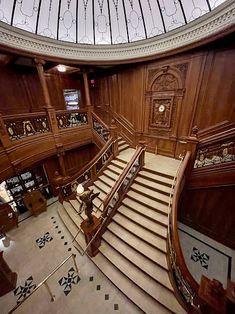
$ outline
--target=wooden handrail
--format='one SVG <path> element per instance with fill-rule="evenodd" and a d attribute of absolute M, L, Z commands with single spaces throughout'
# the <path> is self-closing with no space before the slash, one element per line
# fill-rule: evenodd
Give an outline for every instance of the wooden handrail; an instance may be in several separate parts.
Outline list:
<path fill-rule="evenodd" d="M 79 108 L 81 109 L 66 110 L 56 110 L 56 114 L 65 114 L 76 113 L 80 113 L 87 112 L 89 111 L 85 108 Z"/>
<path fill-rule="evenodd" d="M 185 173 L 186 169 L 191 157 L 191 152 L 187 151 L 186 155 L 179 171 L 179 173 L 177 177 L 173 196 L 172 205 L 171 215 L 172 236 L 172 240 L 176 255 L 177 264 L 179 267 L 183 276 L 195 292 L 197 293 L 199 286 L 195 279 L 193 278 L 186 265 L 182 251 L 179 238 L 178 229 L 178 205 L 181 192 L 181 186 Z"/>
<path fill-rule="evenodd" d="M 109 126 L 102 121 L 97 114 L 93 111 L 92 112 L 93 117 L 94 116 L 97 121 L 98 119 L 98 122 L 102 124 L 107 130 L 109 130 Z"/>
<path fill-rule="evenodd" d="M 139 146 L 124 170 L 114 185 L 112 189 L 109 194 L 108 194 L 104 200 L 104 211 L 102 215 L 103 219 L 107 215 L 108 207 L 109 204 L 112 199 L 116 193 L 119 187 L 123 182 L 128 174 L 133 165 L 136 160 L 146 148 L 147 147 L 140 145 L 142 146 Z"/>
<path fill-rule="evenodd" d="M 112 138 L 110 138 L 107 142 L 102 148 L 98 154 L 87 164 L 85 166 L 72 176 L 67 178 L 62 181 L 61 187 L 62 187 L 70 183 L 75 180 L 79 177 L 85 172 L 87 171 L 94 166 L 103 154 L 114 142 Z"/>
<path fill-rule="evenodd" d="M 2 115 L 2 117 L 5 121 L 14 119 L 15 121 L 18 118 L 25 118 L 30 117 L 28 118 L 42 116 L 47 116 L 47 114 L 44 110 L 43 112 L 39 112 L 25 113 L 16 114 L 8 115 Z"/>
<path fill-rule="evenodd" d="M 201 139 L 199 137 L 199 146 L 201 145 L 205 145 L 210 143 L 210 144 L 214 143 L 219 142 L 224 139 L 228 139 L 235 136 L 235 128 L 231 128 L 231 129 L 226 130 L 209 136 Z"/>

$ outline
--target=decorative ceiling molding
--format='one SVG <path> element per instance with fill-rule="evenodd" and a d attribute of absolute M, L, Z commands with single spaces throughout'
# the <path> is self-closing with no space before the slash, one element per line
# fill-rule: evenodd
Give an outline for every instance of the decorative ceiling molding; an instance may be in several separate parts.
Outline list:
<path fill-rule="evenodd" d="M 12 50 L 33 55 L 39 55 L 49 59 L 56 58 L 69 61 L 99 63 L 106 62 L 106 63 L 130 61 L 166 54 L 172 51 L 198 43 L 203 42 L 210 38 L 216 38 L 219 34 L 228 32 L 235 29 L 235 4 L 234 0 L 228 0 L 209 13 L 194 21 L 186 25 L 159 36 L 126 44 L 106 45 L 92 45 L 76 44 L 68 42 L 59 41 L 33 34 L 11 26 L 7 24 L 0 22 L 0 45 L 8 48 Z"/>

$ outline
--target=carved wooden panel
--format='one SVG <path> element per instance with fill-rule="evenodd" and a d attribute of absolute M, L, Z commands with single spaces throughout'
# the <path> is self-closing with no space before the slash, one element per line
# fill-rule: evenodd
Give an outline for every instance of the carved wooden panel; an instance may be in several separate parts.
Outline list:
<path fill-rule="evenodd" d="M 178 89 L 178 84 L 179 86 L 177 79 L 173 74 L 168 73 L 158 76 L 157 78 L 154 82 L 152 86 L 152 91 L 156 91 L 160 92 L 165 91 L 173 91 Z"/>
<path fill-rule="evenodd" d="M 150 123 L 150 127 L 170 128 L 171 126 L 171 119 L 173 108 L 173 97 L 166 97 L 162 98 L 158 97 L 159 98 L 153 98 L 152 101 L 151 106 Z"/>

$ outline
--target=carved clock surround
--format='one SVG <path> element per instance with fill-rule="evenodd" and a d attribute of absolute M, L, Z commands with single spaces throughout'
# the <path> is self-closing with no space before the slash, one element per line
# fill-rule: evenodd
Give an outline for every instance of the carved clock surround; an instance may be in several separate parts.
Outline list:
<path fill-rule="evenodd" d="M 177 134 L 182 102 L 184 94 L 184 89 L 188 66 L 188 63 L 176 64 L 178 65 L 167 66 L 156 69 L 152 69 L 148 71 L 148 81 L 147 86 L 146 101 L 149 106 L 149 111 L 148 132 L 155 136 L 158 136 L 170 138 L 177 138 Z"/>

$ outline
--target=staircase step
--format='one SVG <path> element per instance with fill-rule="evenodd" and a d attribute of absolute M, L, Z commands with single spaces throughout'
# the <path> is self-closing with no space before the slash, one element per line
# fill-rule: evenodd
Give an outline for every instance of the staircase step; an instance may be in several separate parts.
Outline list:
<path fill-rule="evenodd" d="M 157 221 L 156 222 L 166 226 L 168 225 L 168 219 L 167 215 L 160 213 L 141 204 L 131 199 L 128 196 L 123 199 L 122 204 L 123 204 L 136 212 L 137 212 L 146 217 L 153 220 L 153 221 Z"/>
<path fill-rule="evenodd" d="M 171 188 L 162 184 L 155 182 L 149 180 L 142 177 L 138 175 L 134 181 L 135 182 L 146 187 L 147 188 L 149 188 L 158 192 L 163 193 L 169 196 L 171 191 Z"/>
<path fill-rule="evenodd" d="M 113 172 L 117 175 L 119 176 L 122 172 L 122 169 L 121 169 L 117 167 L 113 164 L 109 164 L 111 165 L 108 165 L 107 169 L 108 169 Z"/>
<path fill-rule="evenodd" d="M 174 177 L 165 176 L 164 173 L 162 173 L 154 171 L 149 171 L 149 169 L 143 168 L 144 169 L 139 172 L 139 175 L 144 177 L 151 181 L 156 182 L 163 184 L 164 184 L 170 187 L 172 186 L 173 178 Z"/>
<path fill-rule="evenodd" d="M 153 200 L 146 196 L 141 195 L 137 192 L 133 191 L 135 190 L 131 190 L 127 192 L 128 197 L 129 197 L 139 203 L 145 206 L 153 209 L 163 213 L 167 215 L 168 213 L 168 207 L 166 204 L 162 204 L 162 203 L 156 200 Z"/>
<path fill-rule="evenodd" d="M 125 164 L 117 159 L 113 159 L 111 162 L 111 164 L 115 165 L 117 167 L 122 170 L 125 168 Z"/>
<path fill-rule="evenodd" d="M 140 271 L 137 267 L 132 264 L 120 254 L 116 251 L 109 245 L 105 242 L 103 240 L 99 249 L 102 254 L 114 265 L 125 275 L 144 291 L 157 301 L 156 305 L 161 305 L 166 308 L 166 309 L 175 313 L 184 313 L 184 312 L 178 302 L 173 293 L 166 288 L 165 288 L 147 275 L 143 272 Z M 152 313 L 156 313 L 156 310 Z"/>
<path fill-rule="evenodd" d="M 114 221 L 112 221 L 108 228 L 110 231 L 131 247 L 148 258 L 155 263 L 156 263 L 163 269 L 167 270 L 168 268 L 166 257 L 166 253 L 164 253 L 158 249 L 148 244 L 127 230 L 125 229 Z M 166 242 L 165 245 L 166 247 Z"/>
<path fill-rule="evenodd" d="M 135 152 L 135 149 L 129 147 L 128 149 L 124 150 L 121 152 L 119 152 L 118 158 L 123 160 L 123 161 L 127 163 L 128 162 L 129 162 Z"/>
<path fill-rule="evenodd" d="M 123 144 L 119 146 L 119 152 L 121 152 L 129 148 L 130 147 L 129 144 Z"/>
<path fill-rule="evenodd" d="M 138 193 L 150 198 L 158 201 L 164 204 L 168 205 L 169 200 L 169 196 L 167 196 L 164 194 L 151 190 L 151 188 L 147 188 L 142 186 L 142 185 L 135 183 L 133 183 L 130 188 Z"/>
<path fill-rule="evenodd" d="M 98 193 L 98 192 L 100 193 L 98 197 L 94 199 L 100 198 L 99 199 L 103 201 L 105 198 L 107 194 L 102 191 L 98 186 L 94 185 L 88 187 L 90 188 L 88 189 L 92 190 L 92 188 L 94 193 Z"/>
<path fill-rule="evenodd" d="M 72 236 L 73 237 L 75 237 L 77 234 L 76 241 L 79 245 L 80 246 L 84 249 L 85 249 L 86 245 L 84 236 L 82 232 L 81 231 L 78 235 L 78 231 L 79 231 L 77 227 L 68 215 L 68 214 L 65 210 L 63 206 L 63 205 L 57 210 L 60 217 L 65 226 Z"/>
<path fill-rule="evenodd" d="M 169 279 L 167 270 L 164 270 L 156 264 L 129 246 L 129 245 L 122 241 L 116 236 L 111 232 L 107 230 L 102 237 L 108 244 L 125 258 L 142 271 L 158 282 L 158 283 L 162 285 L 171 291 L 173 291 L 171 284 Z"/>
<path fill-rule="evenodd" d="M 119 175 L 119 174 L 114 173 L 113 171 L 107 168 L 108 169 L 104 170 L 103 174 L 112 180 L 116 180 L 115 181 L 118 179 Z"/>
<path fill-rule="evenodd" d="M 134 222 L 126 217 L 118 213 L 117 212 L 113 218 L 113 221 L 120 225 L 120 226 L 147 243 L 149 245 L 155 248 L 156 248 L 164 253 L 166 253 L 166 240 L 159 236 L 147 230 Z"/>
<path fill-rule="evenodd" d="M 144 228 L 164 238 L 168 237 L 167 236 L 167 227 L 154 222 L 147 218 L 133 211 L 127 207 L 126 207 L 123 205 L 122 205 L 118 208 L 118 212 L 130 219 Z"/>
<path fill-rule="evenodd" d="M 145 313 L 150 314 L 156 313 L 160 314 L 170 314 L 170 312 L 158 303 L 157 305 L 153 298 L 152 298 L 141 289 L 138 286 L 134 285 L 132 281 L 125 276 L 112 264 L 101 254 L 99 254 L 92 258 L 94 262 L 97 266 L 113 283 L 116 286 L 135 304 Z"/>
<path fill-rule="evenodd" d="M 99 179 L 97 180 L 93 183 L 94 186 L 100 190 L 106 195 L 110 192 L 111 188 L 109 187 L 100 180 Z"/>
<path fill-rule="evenodd" d="M 101 181 L 109 187 L 110 187 L 110 188 L 114 186 L 115 182 L 116 182 L 115 179 L 112 179 L 104 173 L 103 175 L 99 176 L 99 180 Z"/>

